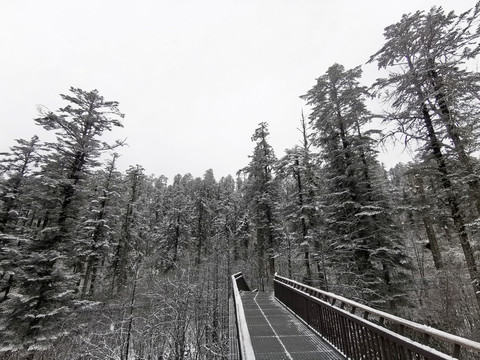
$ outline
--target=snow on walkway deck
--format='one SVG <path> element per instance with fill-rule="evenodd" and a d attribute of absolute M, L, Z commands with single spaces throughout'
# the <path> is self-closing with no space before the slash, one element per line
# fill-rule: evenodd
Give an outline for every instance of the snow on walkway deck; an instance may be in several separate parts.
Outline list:
<path fill-rule="evenodd" d="M 314 333 L 304 324 L 275 299 L 273 293 L 253 292 L 242 292 L 242 300 L 247 324 L 256 359 L 257 360 L 267 360 L 271 359 L 280 360 L 335 360 L 346 359 L 327 343 Z"/>

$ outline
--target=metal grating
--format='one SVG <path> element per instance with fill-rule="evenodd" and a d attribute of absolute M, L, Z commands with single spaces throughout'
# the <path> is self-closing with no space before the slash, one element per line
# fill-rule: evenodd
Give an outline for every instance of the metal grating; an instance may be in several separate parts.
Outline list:
<path fill-rule="evenodd" d="M 345 358 L 332 347 L 320 338 L 283 306 L 275 300 L 273 293 L 253 292 L 242 292 L 242 301 L 248 328 L 256 359 L 259 360 L 280 360 L 284 359 L 289 360 L 339 360 Z"/>

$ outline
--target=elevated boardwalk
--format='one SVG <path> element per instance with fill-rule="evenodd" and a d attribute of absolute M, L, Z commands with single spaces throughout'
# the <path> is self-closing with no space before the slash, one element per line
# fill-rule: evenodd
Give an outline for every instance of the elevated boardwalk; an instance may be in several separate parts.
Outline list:
<path fill-rule="evenodd" d="M 480 360 L 480 343 L 451 334 L 392 315 L 331 293 L 326 292 L 281 276 L 275 275 L 274 282 L 274 293 L 252 292 L 241 273 L 232 274 L 233 295 L 230 301 L 229 328 L 230 333 L 229 360 L 307 359 L 328 360 L 346 359 L 357 360 Z"/>
<path fill-rule="evenodd" d="M 343 356 L 327 343 L 314 333 L 303 323 L 275 299 L 273 293 L 253 292 L 243 292 L 241 295 L 246 320 L 256 360 L 270 359 L 281 360 L 298 360 L 302 359 L 307 360 L 338 360 L 347 358 Z"/>

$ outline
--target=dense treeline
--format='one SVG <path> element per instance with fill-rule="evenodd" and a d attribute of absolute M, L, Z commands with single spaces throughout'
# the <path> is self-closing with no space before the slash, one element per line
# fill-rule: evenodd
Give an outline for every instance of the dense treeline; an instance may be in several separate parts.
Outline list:
<path fill-rule="evenodd" d="M 289 148 L 279 160 L 269 143 L 268 123 L 260 123 L 253 133 L 251 161 L 235 175 L 216 179 L 212 170 L 207 170 L 202 178 L 178 175 L 170 181 L 164 177 L 148 176 L 140 165 L 132 166 L 123 173 L 117 170 L 117 149 L 123 142 L 105 143 L 101 136 L 121 125 L 123 116 L 116 101 L 106 101 L 98 92 L 72 88 L 63 98 L 66 106 L 55 112 L 45 110 L 34 122 L 57 136 L 55 142 L 43 142 L 36 136 L 18 140 L 0 159 L 0 351 L 4 359 L 221 359 L 228 353 L 228 274 L 242 270 L 254 288 L 269 290 L 275 272 L 447 331 L 478 340 L 480 293 L 478 237 L 480 209 L 479 163 L 477 159 L 480 75 L 468 69 L 468 62 L 480 53 L 478 25 L 479 5 L 463 14 L 446 13 L 440 8 L 410 14 L 385 29 L 385 45 L 369 60 L 390 73 L 368 88 L 361 84 L 362 69 L 333 64 L 302 97 L 311 111 L 299 120 L 299 145 Z M 387 171 L 377 160 L 377 143 L 392 136 L 402 140 L 416 150 L 415 160 Z M 367 107 L 372 98 L 383 99 L 383 114 L 373 114 Z"/>

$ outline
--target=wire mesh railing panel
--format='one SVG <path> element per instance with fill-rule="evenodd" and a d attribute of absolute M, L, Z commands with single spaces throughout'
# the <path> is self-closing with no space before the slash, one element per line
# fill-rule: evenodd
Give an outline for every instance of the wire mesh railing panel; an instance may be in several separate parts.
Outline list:
<path fill-rule="evenodd" d="M 433 360 L 448 359 L 453 359 L 453 357 L 418 343 L 353 314 L 357 306 L 352 306 L 350 312 L 343 308 L 343 303 L 338 307 L 333 305 L 337 299 L 330 299 L 320 292 L 316 293 L 314 289 L 281 277 L 276 277 L 274 283 L 275 297 L 300 318 L 311 328 L 350 359 L 355 360 L 417 360 L 429 359 Z"/>

